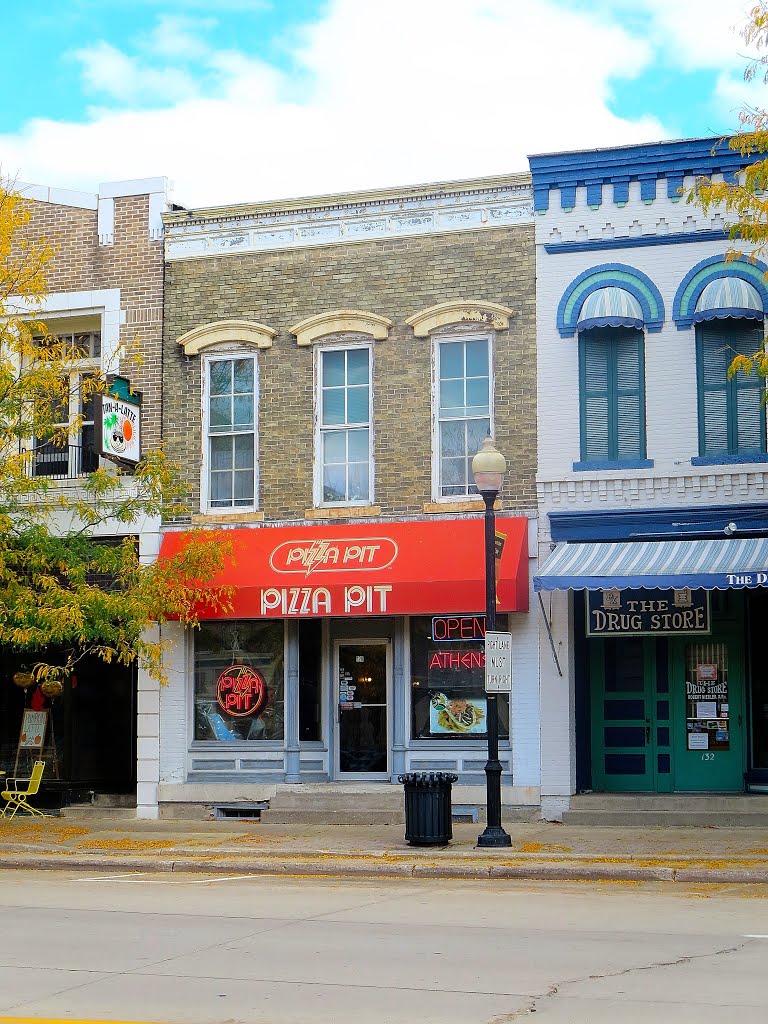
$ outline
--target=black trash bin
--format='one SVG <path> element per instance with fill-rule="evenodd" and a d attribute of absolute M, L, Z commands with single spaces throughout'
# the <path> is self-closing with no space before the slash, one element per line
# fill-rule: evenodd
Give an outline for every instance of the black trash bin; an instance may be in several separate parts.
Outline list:
<path fill-rule="evenodd" d="M 441 772 L 417 772 L 398 775 L 398 781 L 404 785 L 405 813 L 405 839 L 412 845 L 424 846 L 429 845 L 446 845 L 452 838 L 451 787 L 459 779 L 456 774 Z"/>

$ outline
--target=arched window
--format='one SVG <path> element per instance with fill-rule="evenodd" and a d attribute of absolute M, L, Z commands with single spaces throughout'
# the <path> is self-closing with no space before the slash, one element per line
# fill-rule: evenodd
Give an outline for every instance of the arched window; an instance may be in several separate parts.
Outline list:
<path fill-rule="evenodd" d="M 630 463 L 635 467 L 646 460 L 644 341 L 642 310 L 637 300 L 628 292 L 615 286 L 592 291 L 583 304 L 578 318 L 579 346 L 580 429 L 580 463 L 575 464 L 575 469 L 626 468 Z"/>
<path fill-rule="evenodd" d="M 763 301 L 755 286 L 733 275 L 712 280 L 700 293 L 693 317 L 696 333 L 699 421 L 699 459 L 717 461 L 733 458 L 748 462 L 751 456 L 761 456 L 766 454 L 766 417 L 764 401 L 765 381 L 759 375 L 739 372 L 729 379 L 728 368 L 738 354 L 750 356 L 764 345 Z"/>

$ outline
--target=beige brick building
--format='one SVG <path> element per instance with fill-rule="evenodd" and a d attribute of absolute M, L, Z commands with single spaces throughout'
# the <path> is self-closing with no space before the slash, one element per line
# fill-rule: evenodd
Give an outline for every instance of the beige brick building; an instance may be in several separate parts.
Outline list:
<path fill-rule="evenodd" d="M 509 464 L 497 524 L 506 539 L 499 560 L 499 604 L 518 640 L 520 684 L 503 716 L 504 781 L 513 802 L 538 801 L 535 632 L 528 627 L 528 526 L 535 521 L 535 279 L 530 179 L 524 174 L 499 178 L 250 206 L 175 211 L 166 215 L 163 435 L 168 453 L 183 464 L 193 496 L 191 520 L 169 524 L 165 543 L 172 547 L 183 529 L 220 525 L 236 531 L 235 608 L 228 622 L 205 622 L 199 634 L 178 637 L 171 686 L 161 694 L 161 804 L 201 798 L 197 784 L 250 785 L 256 795 L 287 781 L 393 781 L 408 768 L 429 767 L 456 770 L 476 801 L 483 777 L 486 705 L 476 657 L 483 606 L 481 501 L 472 484 L 470 461 L 489 429 Z M 450 670 L 431 618 L 451 615 L 475 635 L 449 650 L 467 655 Z M 227 664 L 248 678 L 249 710 L 236 717 L 221 690 Z"/>
<path fill-rule="evenodd" d="M 69 446 L 35 443 L 29 472 L 46 478 L 52 487 L 76 493 L 83 476 L 98 466 L 92 408 L 82 405 L 78 377 L 97 368 L 105 373 L 125 375 L 142 394 L 141 441 L 144 452 L 160 443 L 161 423 L 163 272 L 162 213 L 166 206 L 166 182 L 164 177 L 103 184 L 95 194 L 16 182 L 13 188 L 29 203 L 31 218 L 25 232 L 30 240 L 51 242 L 56 253 L 47 274 L 47 293 L 40 316 L 53 334 L 72 338 L 83 357 L 72 373 L 69 419 L 84 415 L 82 427 L 71 432 Z M 47 763 L 44 783 L 50 799 L 65 802 L 89 799 L 92 793 L 124 794 L 131 801 L 136 794 L 139 813 L 153 813 L 156 797 L 155 784 L 159 752 L 154 689 L 148 694 L 145 673 L 85 658 L 59 698 L 47 702 L 50 742 L 44 753 Z M 0 689 L 0 768 L 13 768 L 22 716 L 35 694 L 4 685 Z M 137 524 L 106 523 L 96 531 L 101 537 L 137 536 L 142 559 L 154 560 L 160 543 L 160 521 L 146 519 Z M 5 675 L 13 671 L 7 657 L 1 666 Z"/>

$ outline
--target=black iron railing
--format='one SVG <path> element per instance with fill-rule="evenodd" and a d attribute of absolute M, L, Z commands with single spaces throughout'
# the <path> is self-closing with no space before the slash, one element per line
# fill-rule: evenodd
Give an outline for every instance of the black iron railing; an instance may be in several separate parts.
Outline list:
<path fill-rule="evenodd" d="M 99 457 L 93 445 L 59 445 L 53 442 L 46 442 L 24 452 L 28 456 L 27 471 L 30 476 L 57 479 L 74 479 L 98 469 Z"/>

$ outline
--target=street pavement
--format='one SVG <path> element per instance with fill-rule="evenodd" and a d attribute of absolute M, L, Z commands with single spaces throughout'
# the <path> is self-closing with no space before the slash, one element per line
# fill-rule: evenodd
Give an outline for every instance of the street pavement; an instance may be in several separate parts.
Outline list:
<path fill-rule="evenodd" d="M 253 822 L 169 820 L 149 821 L 91 816 L 84 818 L 61 818 L 0 820 L 0 868 L 77 868 L 84 870 L 159 872 L 197 871 L 254 874 L 395 877 L 572 879 L 632 881 L 768 883 L 768 829 L 756 828 L 570 826 L 548 823 L 510 823 L 511 849 L 477 850 L 476 844 L 481 825 L 455 823 L 453 840 L 448 847 L 411 847 L 404 841 L 403 826 L 281 825 Z"/>
<path fill-rule="evenodd" d="M 768 952 L 768 887 L 760 885 L 668 885 L 660 883 L 551 883 L 466 879 L 294 879 L 216 874 L 136 874 L 58 870 L 0 872 L 0 1018 L 159 1021 L 198 1024 L 504 1024 L 529 1017 L 552 1024 L 666 1022 L 764 1024 L 768 1011 L 765 959 Z"/>

